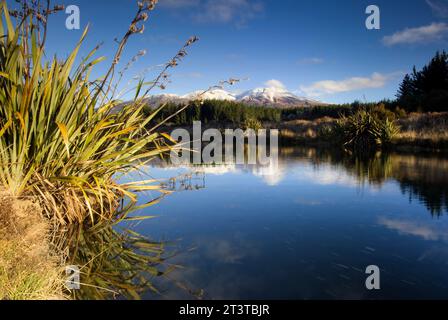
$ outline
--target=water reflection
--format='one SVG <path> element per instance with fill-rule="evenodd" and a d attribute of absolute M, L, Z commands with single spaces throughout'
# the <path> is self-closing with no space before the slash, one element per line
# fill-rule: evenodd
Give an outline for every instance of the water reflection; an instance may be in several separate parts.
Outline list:
<path fill-rule="evenodd" d="M 173 177 L 168 180 L 168 182 L 161 182 L 161 187 L 166 190 L 173 192 L 189 191 L 205 189 L 206 185 L 205 172 L 203 171 L 195 171 L 197 172 L 192 172 Z"/>
<path fill-rule="evenodd" d="M 166 277 L 176 267 L 167 263 L 169 256 L 165 243 L 152 241 L 148 238 L 136 233 L 130 229 L 116 229 L 113 225 L 104 223 L 91 228 L 87 228 L 80 226 L 72 227 L 68 230 L 64 230 L 63 238 L 68 258 L 67 265 L 73 265 L 79 267 L 81 274 L 81 289 L 70 291 L 74 299 L 91 300 L 99 300 L 123 298 L 128 299 L 140 299 L 141 295 L 149 293 L 155 295 L 160 293 L 158 288 L 154 285 L 156 278 Z"/>
<path fill-rule="evenodd" d="M 205 175 L 221 175 L 242 172 L 249 173 L 260 178 L 269 186 L 277 186 L 284 180 L 290 168 L 299 164 L 312 165 L 315 171 L 301 172 L 303 179 L 309 179 L 314 183 L 319 183 L 325 185 L 337 184 L 354 185 L 361 187 L 367 184 L 379 188 L 387 182 L 392 180 L 398 182 L 402 193 L 409 196 L 410 201 L 417 201 L 425 204 L 432 215 L 439 216 L 448 210 L 448 158 L 434 155 L 379 152 L 364 156 L 349 153 L 339 149 L 329 149 L 294 147 L 281 147 L 279 151 L 279 162 L 266 165 L 238 165 L 234 163 L 219 164 L 199 166 L 177 165 L 173 167 L 168 160 L 154 162 L 152 166 L 170 169 L 183 167 L 202 179 L 202 187 L 196 184 L 196 189 L 205 188 Z M 191 173 L 185 176 L 192 177 Z"/>
<path fill-rule="evenodd" d="M 205 175 L 204 189 L 189 193 L 175 193 L 155 208 L 161 218 L 139 225 L 139 232 L 159 238 L 177 238 L 180 250 L 189 254 L 176 257 L 175 262 L 185 267 L 172 273 L 172 278 L 204 291 L 204 299 L 357 299 L 448 298 L 448 276 L 445 269 L 448 264 L 448 227 L 446 199 L 448 184 L 448 159 L 438 155 L 418 155 L 402 153 L 377 153 L 366 157 L 328 149 L 293 147 L 281 147 L 278 165 L 266 166 L 230 163 L 204 166 L 174 166 L 167 162 L 154 163 L 148 170 L 154 177 L 170 177 L 187 173 L 201 173 Z M 382 290 L 374 292 L 365 289 L 365 268 L 372 263 L 381 267 L 383 285 Z M 167 290 L 162 298 L 191 299 L 175 287 Z"/>
<path fill-rule="evenodd" d="M 386 182 L 392 180 L 397 181 L 403 194 L 407 194 L 410 200 L 415 200 L 425 204 L 432 215 L 439 216 L 448 210 L 448 159 L 437 156 L 391 153 L 383 153 L 379 152 L 371 157 L 364 158 L 357 155 L 340 154 L 333 152 L 319 151 L 310 159 L 317 164 L 327 161 L 333 165 L 338 167 L 342 166 L 347 172 L 355 177 L 360 184 L 367 183 L 381 187 Z"/>
<path fill-rule="evenodd" d="M 121 215 L 130 217 L 115 223 L 103 222 L 93 227 L 88 227 L 80 225 L 63 228 L 56 232 L 59 240 L 55 241 L 60 251 L 64 251 L 68 258 L 66 265 L 75 266 L 81 270 L 81 285 L 80 290 L 71 290 L 70 293 L 75 300 L 136 299 L 156 299 L 164 295 L 165 286 L 171 286 L 185 293 L 189 298 L 200 299 L 202 294 L 200 290 L 195 291 L 182 282 L 170 278 L 170 274 L 183 267 L 170 262 L 177 256 L 175 242 L 154 240 L 148 235 L 143 235 L 134 231 L 137 224 L 147 219 L 133 212 L 136 206 L 123 204 Z M 200 190 L 205 188 L 205 177 L 202 172 L 184 174 L 171 178 L 166 182 L 161 182 L 161 186 L 165 191 L 176 192 Z M 150 196 L 150 202 L 161 198 L 158 196 Z"/>
<path fill-rule="evenodd" d="M 433 226 L 423 224 L 420 222 L 410 220 L 396 219 L 382 217 L 378 219 L 378 223 L 392 230 L 394 230 L 404 235 L 410 235 L 422 238 L 422 239 L 430 241 L 448 241 L 448 232 L 445 230 L 437 228 Z"/>
<path fill-rule="evenodd" d="M 448 177 L 448 157 L 399 153 L 378 153 L 365 157 L 338 151 L 317 148 L 281 147 L 277 164 L 265 166 L 230 163 L 201 166 L 174 166 L 164 159 L 154 163 L 146 169 L 148 174 L 163 181 L 165 189 L 174 192 L 159 204 L 139 213 L 154 216 L 158 219 L 142 221 L 129 230 L 123 224 L 118 227 L 107 226 L 88 232 L 73 229 L 74 240 L 71 246 L 73 264 L 85 266 L 87 286 L 77 293 L 77 298 L 110 298 L 181 299 L 303 299 L 448 298 L 448 232 L 447 207 Z M 365 290 L 365 267 L 372 264 L 380 265 L 384 287 L 378 293 Z M 176 251 L 169 247 L 161 239 L 175 240 Z M 140 202 L 145 203 L 152 199 L 153 195 L 142 194 Z"/>

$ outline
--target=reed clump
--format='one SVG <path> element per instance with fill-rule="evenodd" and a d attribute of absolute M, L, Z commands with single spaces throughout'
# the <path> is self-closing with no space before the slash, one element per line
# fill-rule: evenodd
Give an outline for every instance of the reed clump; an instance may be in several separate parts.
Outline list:
<path fill-rule="evenodd" d="M 31 3 L 27 8 L 27 0 L 20 1 L 27 10 L 13 13 L 18 22 L 14 24 L 5 0 L 0 5 L 0 184 L 13 195 L 19 197 L 30 196 L 38 199 L 45 215 L 56 218 L 61 224 L 82 223 L 88 220 L 92 224 L 102 221 L 122 219 L 128 208 L 120 210 L 123 198 L 130 207 L 137 202 L 136 192 L 147 190 L 160 190 L 153 180 L 124 184 L 117 183 L 118 176 L 134 170 L 154 157 L 171 150 L 173 143 L 169 136 L 156 132 L 159 125 L 152 127 L 147 126 L 158 112 L 160 108 L 148 115 L 141 112 L 145 106 L 145 97 L 152 88 L 163 85 L 166 70 L 175 66 L 186 54 L 186 48 L 198 39 L 192 37 L 176 56 L 166 64 L 163 72 L 153 82 L 138 81 L 133 99 L 125 104 L 116 97 L 117 84 L 113 81 L 117 66 L 128 39 L 135 34 L 143 32 L 145 22 L 157 1 L 144 1 L 138 3 L 136 15 L 131 24 L 119 43 L 112 64 L 105 75 L 97 79 L 91 79 L 92 70 L 105 58 L 96 57 L 98 46 L 76 64 L 79 51 L 87 34 L 87 28 L 68 57 L 63 60 L 55 58 L 48 61 L 45 57 L 45 42 L 49 15 L 62 8 L 32 9 Z"/>
<path fill-rule="evenodd" d="M 263 124 L 259 120 L 252 118 L 248 118 L 244 120 L 242 127 L 244 130 L 251 129 L 257 131 L 263 129 Z"/>
<path fill-rule="evenodd" d="M 335 127 L 333 128 L 334 136 L 341 141 L 344 146 L 353 149 L 361 151 L 376 149 L 390 145 L 395 137 L 399 134 L 400 130 L 395 121 L 386 113 L 382 112 L 383 108 L 379 107 L 376 109 L 362 109 L 351 115 L 347 116 L 342 116 L 336 123 Z"/>

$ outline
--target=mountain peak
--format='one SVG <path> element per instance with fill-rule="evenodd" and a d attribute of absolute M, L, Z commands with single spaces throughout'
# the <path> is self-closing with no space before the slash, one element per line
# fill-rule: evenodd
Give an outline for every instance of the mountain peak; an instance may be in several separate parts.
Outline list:
<path fill-rule="evenodd" d="M 205 100 L 216 100 L 235 101 L 236 97 L 231 93 L 225 90 L 221 89 L 213 89 L 206 92 L 205 92 L 201 90 L 195 91 L 186 95 L 182 96 L 181 98 L 188 100 L 194 100 L 199 98 L 200 97 Z"/>
<path fill-rule="evenodd" d="M 241 102 L 250 105 L 282 107 L 298 107 L 318 105 L 322 104 L 321 102 L 298 96 L 288 91 L 282 87 L 268 87 L 264 88 L 256 88 L 245 92 L 239 95 L 236 95 L 223 89 L 213 89 L 206 92 L 202 90 L 195 91 L 182 96 L 171 94 L 162 94 L 151 96 L 148 100 L 149 104 L 158 105 L 168 102 L 187 102 L 200 98 L 204 100 L 219 100 Z"/>
<path fill-rule="evenodd" d="M 301 106 L 315 104 L 315 101 L 304 98 L 299 97 L 292 93 L 281 87 L 268 87 L 266 88 L 258 88 L 251 90 L 245 92 L 237 97 L 238 100 L 244 102 L 257 105 L 261 105 L 268 106 L 266 105 L 283 106 Z"/>

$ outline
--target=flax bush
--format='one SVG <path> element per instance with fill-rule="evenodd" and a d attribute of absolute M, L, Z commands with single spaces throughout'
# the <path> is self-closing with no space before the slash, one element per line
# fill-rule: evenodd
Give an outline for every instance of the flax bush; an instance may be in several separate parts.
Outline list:
<path fill-rule="evenodd" d="M 122 184 L 117 182 L 117 176 L 139 168 L 141 164 L 162 153 L 170 150 L 172 146 L 169 136 L 156 132 L 157 126 L 150 128 L 145 127 L 160 110 L 156 110 L 149 115 L 144 115 L 145 98 L 149 90 L 160 84 L 163 73 L 153 82 L 140 81 L 135 89 L 135 97 L 126 104 L 114 98 L 114 76 L 116 67 L 129 37 L 143 31 L 143 24 L 157 1 L 145 1 L 138 3 L 136 16 L 119 44 L 114 60 L 107 73 L 99 79 L 91 79 L 92 70 L 105 58 L 95 58 L 98 48 L 93 50 L 76 64 L 79 51 L 87 34 L 87 29 L 68 57 L 63 60 L 57 59 L 45 60 L 45 43 L 48 15 L 61 9 L 58 5 L 40 12 L 30 8 L 21 12 L 9 11 L 4 0 L 0 6 L 0 184 L 16 196 L 37 196 L 48 216 L 56 217 L 61 223 L 83 222 L 87 219 L 92 223 L 102 220 L 121 219 L 121 213 L 129 210 L 120 210 L 123 197 L 129 205 L 136 203 L 136 192 L 144 190 L 160 190 L 159 186 L 152 181 Z M 163 70 L 175 66 L 185 54 L 185 48 L 197 40 L 193 37 Z M 11 15 L 15 16 L 17 23 L 13 23 Z"/>

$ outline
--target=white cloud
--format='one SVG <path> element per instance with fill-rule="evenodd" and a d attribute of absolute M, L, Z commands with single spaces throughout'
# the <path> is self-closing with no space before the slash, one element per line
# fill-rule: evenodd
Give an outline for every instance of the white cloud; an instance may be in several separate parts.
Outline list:
<path fill-rule="evenodd" d="M 385 86 L 387 82 L 391 77 L 391 75 L 385 75 L 378 73 L 374 73 L 369 77 L 354 77 L 342 80 L 337 81 L 333 80 L 325 80 L 316 82 L 309 86 L 301 86 L 300 88 L 302 92 L 311 97 L 316 97 L 324 95 L 333 94 L 358 90 L 365 89 L 380 88 Z"/>
<path fill-rule="evenodd" d="M 312 57 L 310 58 L 306 58 L 299 60 L 299 64 L 313 65 L 314 64 L 320 64 L 324 63 L 324 59 L 316 57 Z"/>
<path fill-rule="evenodd" d="M 337 170 L 333 166 L 326 164 L 322 164 L 317 167 L 310 163 L 307 163 L 302 166 L 293 168 L 294 175 L 303 183 L 307 183 L 311 182 L 312 184 L 326 186 L 330 186 L 334 185 L 347 187 L 350 188 L 356 187 L 360 185 L 359 181 L 354 177 L 350 175 L 346 172 Z"/>
<path fill-rule="evenodd" d="M 443 39 L 448 33 L 448 24 L 444 23 L 432 23 L 432 24 L 425 26 L 414 28 L 408 28 L 390 35 L 383 38 L 383 43 L 388 46 L 391 46 L 399 44 L 410 44 L 423 43 Z"/>
<path fill-rule="evenodd" d="M 252 168 L 252 175 L 259 177 L 269 186 L 277 186 L 282 182 L 285 177 L 286 170 L 284 164 L 277 161 L 270 161 L 269 165 L 265 166 L 256 166 Z"/>
<path fill-rule="evenodd" d="M 206 0 L 203 4 L 194 18 L 199 22 L 217 22 L 222 23 L 235 22 L 240 25 L 244 25 L 247 21 L 256 17 L 262 13 L 264 9 L 264 7 L 262 3 L 258 1 L 244 0 Z"/>
<path fill-rule="evenodd" d="M 267 81 L 264 85 L 268 88 L 274 88 L 279 89 L 286 90 L 286 86 L 280 81 L 275 79 L 274 79 Z"/>
<path fill-rule="evenodd" d="M 384 226 L 389 229 L 394 230 L 400 233 L 400 234 L 409 235 L 420 237 L 426 240 L 431 240 L 435 241 L 440 240 L 448 240 L 448 234 L 445 230 L 437 229 L 429 225 L 425 225 L 421 223 L 410 221 L 396 219 L 392 219 L 381 217 L 378 222 L 379 224 Z"/>
<path fill-rule="evenodd" d="M 241 263 L 241 261 L 246 255 L 244 250 L 241 250 L 242 246 L 238 243 L 234 243 L 224 240 L 214 240 L 209 239 L 206 243 L 205 247 L 206 249 L 206 255 L 214 261 L 218 261 L 222 263 L 231 264 L 237 264 Z"/>
<path fill-rule="evenodd" d="M 448 0 L 426 0 L 426 2 L 430 7 L 434 13 L 436 15 L 444 18 L 448 17 Z"/>

